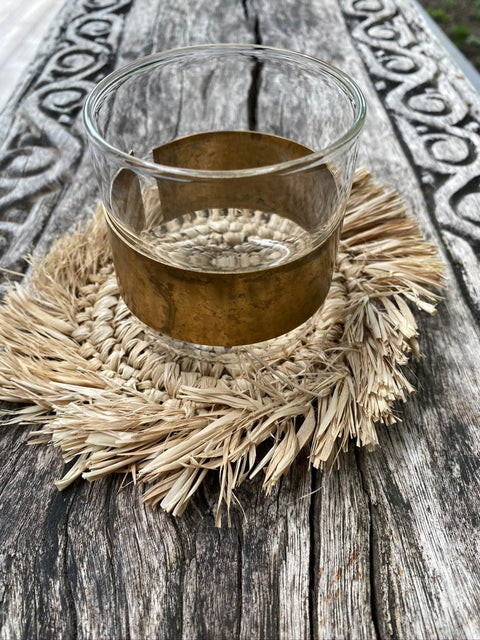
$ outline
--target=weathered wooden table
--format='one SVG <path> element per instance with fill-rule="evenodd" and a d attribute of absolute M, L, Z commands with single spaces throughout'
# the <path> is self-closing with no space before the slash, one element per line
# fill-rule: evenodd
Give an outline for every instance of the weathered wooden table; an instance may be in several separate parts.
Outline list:
<path fill-rule="evenodd" d="M 94 83 L 112 69 L 145 54 L 182 45 L 210 42 L 255 42 L 304 51 L 334 63 L 356 77 L 367 95 L 369 113 L 359 159 L 379 182 L 395 184 L 417 217 L 426 236 L 437 243 L 446 264 L 448 287 L 436 317 L 419 317 L 423 358 L 409 369 L 419 391 L 400 411 L 404 423 L 380 430 L 380 447 L 370 455 L 352 447 L 340 470 L 329 475 L 309 471 L 304 457 L 268 498 L 260 490 L 260 478 L 244 484 L 238 496 L 245 512 L 233 509 L 233 527 L 216 530 L 212 513 L 218 493 L 212 480 L 180 520 L 142 506 L 140 490 L 130 486 L 120 491 L 121 477 L 90 484 L 80 481 L 60 494 L 53 485 L 64 469 L 59 451 L 49 447 L 26 447 L 27 429 L 4 426 L 1 431 L 0 636 L 5 639 L 146 638 L 480 638 L 479 552 L 480 350 L 478 323 L 480 312 L 480 176 L 479 97 L 432 37 L 416 9 L 408 0 L 285 0 L 279 3 L 250 0 L 68 0 L 1 118 L 0 235 L 1 267 L 17 270 L 27 268 L 22 257 L 28 250 L 47 248 L 53 237 L 93 211 L 98 195 L 80 119 L 81 103 Z"/>

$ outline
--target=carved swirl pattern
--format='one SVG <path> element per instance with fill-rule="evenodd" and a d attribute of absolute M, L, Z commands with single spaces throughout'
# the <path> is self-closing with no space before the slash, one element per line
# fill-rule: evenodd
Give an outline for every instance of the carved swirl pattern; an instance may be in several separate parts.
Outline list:
<path fill-rule="evenodd" d="M 86 95 L 101 78 L 113 68 L 115 54 L 122 31 L 124 18 L 133 0 L 78 0 L 73 19 L 68 15 L 61 38 L 57 41 L 55 50 L 43 66 L 33 86 L 19 104 L 13 121 L 0 153 L 0 265 L 5 268 L 16 268 L 26 249 L 34 243 L 39 234 L 65 179 L 72 174 L 82 156 L 84 144 L 79 128 L 79 116 Z M 42 206 L 47 197 L 49 206 Z"/>
<path fill-rule="evenodd" d="M 480 282 L 478 258 L 480 245 L 480 125 L 470 113 L 468 103 L 448 79 L 439 62 L 442 53 L 437 49 L 434 56 L 431 49 L 437 46 L 425 35 L 420 26 L 405 17 L 402 3 L 391 0 L 341 0 L 341 6 L 355 42 L 374 82 L 377 91 L 410 154 L 427 196 L 434 203 L 435 217 L 443 239 L 454 263 L 460 266 L 467 290 L 474 296 L 470 301 L 478 309 L 480 296 L 472 290 L 472 281 Z"/>

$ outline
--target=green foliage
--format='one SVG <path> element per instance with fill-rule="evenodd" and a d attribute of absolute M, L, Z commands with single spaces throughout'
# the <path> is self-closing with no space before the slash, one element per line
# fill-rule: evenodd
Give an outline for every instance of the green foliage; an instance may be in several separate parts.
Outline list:
<path fill-rule="evenodd" d="M 428 13 L 436 22 L 440 22 L 444 23 L 448 20 L 448 16 L 443 9 L 428 9 Z"/>
<path fill-rule="evenodd" d="M 460 24 L 454 24 L 449 31 L 451 38 L 456 45 L 459 46 L 465 42 L 467 38 L 472 34 L 470 30 L 467 26 Z"/>
<path fill-rule="evenodd" d="M 476 20 L 480 21 L 480 0 L 472 0 L 473 9 L 473 13 L 474 17 Z"/>
<path fill-rule="evenodd" d="M 439 25 L 446 34 L 471 62 L 480 71 L 480 0 L 419 0 L 429 14 Z"/>

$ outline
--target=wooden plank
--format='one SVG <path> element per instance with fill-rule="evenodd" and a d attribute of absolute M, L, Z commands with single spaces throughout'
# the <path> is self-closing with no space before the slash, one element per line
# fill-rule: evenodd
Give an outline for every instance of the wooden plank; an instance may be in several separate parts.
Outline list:
<path fill-rule="evenodd" d="M 362 476 L 356 468 L 355 450 L 351 450 L 346 456 L 340 469 L 319 477 L 311 515 L 314 538 L 314 553 L 312 559 L 314 593 L 312 619 L 312 637 L 321 639 L 336 638 L 376 638 L 376 612 L 372 611 L 373 593 L 374 588 L 370 550 L 370 544 L 372 535 L 368 499 L 363 490 Z"/>
<path fill-rule="evenodd" d="M 371 608 L 369 531 L 370 525 L 367 500 L 363 490 L 362 477 L 356 467 L 355 456 L 349 455 L 342 463 L 342 469 L 327 476 L 318 473 L 315 485 L 316 494 L 310 514 L 313 543 L 311 566 L 311 632 L 313 638 L 371 638 L 376 635 Z M 338 66 L 354 77 L 365 81 L 341 13 L 336 3 L 312 2 L 299 4 L 292 0 L 284 3 L 274 11 L 262 2 L 247 3 L 250 21 L 255 25 L 257 40 L 267 45 L 294 49 L 308 53 Z M 370 117 L 366 124 L 362 156 L 375 153 L 367 141 L 373 138 L 375 125 Z M 368 102 L 385 119 L 382 109 L 371 90 L 367 95 Z M 396 146 L 395 138 L 392 134 L 387 143 Z M 342 44 L 332 48 L 332 42 Z M 400 163 L 405 161 L 398 152 Z"/>
<path fill-rule="evenodd" d="M 309 513 L 310 509 L 311 477 L 301 456 L 299 465 L 267 496 L 261 491 L 260 479 L 242 487 L 238 497 L 245 512 L 245 518 L 240 520 L 242 557 L 241 580 L 241 617 L 238 635 L 231 635 L 246 640 L 253 637 L 288 640 L 292 638 L 310 638 L 309 573 L 311 548 Z"/>
<path fill-rule="evenodd" d="M 267 499 L 260 491 L 260 479 L 240 491 L 238 497 L 245 510 L 235 509 L 233 527 L 216 531 L 212 514 L 218 497 L 215 485 L 197 499 L 179 523 L 159 511 L 146 511 L 140 501 L 140 493 L 129 488 L 117 494 L 120 480 L 103 481 L 92 486 L 81 484 L 60 495 L 69 501 L 61 531 L 61 543 L 64 553 L 61 569 L 52 568 L 55 593 L 48 592 L 47 614 L 44 625 L 35 611 L 30 614 L 36 626 L 23 626 L 12 612 L 23 593 L 41 592 L 43 581 L 41 571 L 34 571 L 29 553 L 22 553 L 23 563 L 13 571 L 19 585 L 4 609 L 14 620 L 14 627 L 3 624 L 2 631 L 6 638 L 11 631 L 20 636 L 32 628 L 32 637 L 52 637 L 52 628 L 62 635 L 62 626 L 56 622 L 49 627 L 50 612 L 62 611 L 65 637 L 98 637 L 251 637 L 254 628 L 264 637 L 304 637 L 308 636 L 309 498 L 297 502 L 297 494 L 309 494 L 309 473 L 301 468 Z M 193 41 L 205 41 L 204 31 L 209 30 L 208 39 L 240 41 L 252 39 L 241 4 L 213 6 L 209 2 L 196 9 L 204 18 L 192 22 L 193 10 L 179 8 L 176 3 L 161 3 L 153 20 L 151 2 L 136 1 L 126 16 L 124 33 L 118 63 L 147 54 L 156 49 L 167 49 L 184 43 L 185 34 Z M 76 159 L 70 152 L 65 163 L 62 192 L 55 190 L 47 204 L 40 190 L 33 194 L 36 205 L 45 207 L 45 228 L 35 241 L 40 251 L 60 232 L 70 227 L 76 217 L 89 215 L 96 201 L 96 187 L 89 158 L 83 158 L 83 146 Z M 79 125 L 78 116 L 61 124 L 67 131 L 60 147 L 68 148 L 70 137 L 78 140 Z M 20 478 L 8 487 L 11 500 L 31 469 L 19 464 Z M 16 233 L 19 240 L 17 255 L 33 242 L 27 228 Z M 61 465 L 57 455 L 55 468 L 45 469 L 49 479 L 42 478 L 50 490 Z M 14 539 L 4 540 L 5 553 L 10 553 Z M 120 14 L 111 7 L 112 24 Z M 49 541 L 52 535 L 41 527 L 41 534 Z M 26 535 L 36 541 L 33 525 Z M 46 129 L 59 126 L 57 119 L 53 124 L 45 122 Z M 10 438 L 5 434 L 5 447 L 13 446 Z M 215 23 L 209 18 L 215 15 L 224 15 Z M 92 31 L 102 16 L 95 15 Z M 32 587 L 26 590 L 27 575 Z M 74 170 L 75 182 L 69 182 Z M 67 598 L 58 594 L 75 594 Z M 76 23 L 84 24 L 78 15 Z"/>
<path fill-rule="evenodd" d="M 382 637 L 447 637 L 472 638 L 478 635 L 480 596 L 478 585 L 479 566 L 478 505 L 479 486 L 478 457 L 479 444 L 478 427 L 480 399 L 479 389 L 478 336 L 470 323 L 469 310 L 448 295 L 435 324 L 422 322 L 423 336 L 421 346 L 425 356 L 413 371 L 419 391 L 417 401 L 406 404 L 402 425 L 381 434 L 379 450 L 370 456 L 362 456 L 361 467 L 370 501 L 374 534 L 373 549 L 377 607 L 384 613 L 378 618 Z M 452 327 L 462 335 L 462 344 L 455 342 L 452 350 Z"/>
<path fill-rule="evenodd" d="M 333 62 L 359 79 L 366 94 L 369 110 L 360 157 L 377 179 L 395 184 L 419 219 L 425 233 L 443 249 L 446 229 L 464 240 L 466 247 L 451 242 L 446 246 L 469 291 L 466 301 L 454 285 L 455 279 L 445 252 L 449 282 L 453 283 L 436 318 L 421 319 L 421 347 L 426 356 L 415 368 L 418 396 L 407 404 L 400 428 L 380 429 L 381 449 L 373 454 L 361 454 L 358 474 L 354 458 L 346 459 L 340 475 L 332 476 L 313 506 L 312 521 L 317 525 L 314 566 L 317 578 L 315 592 L 316 610 L 312 620 L 314 637 L 373 637 L 375 630 L 380 637 L 475 637 L 478 633 L 479 592 L 477 582 L 480 570 L 473 540 L 479 540 L 478 518 L 466 514 L 478 514 L 479 475 L 473 462 L 480 445 L 473 426 L 478 419 L 479 395 L 478 335 L 469 308 L 478 298 L 478 279 L 471 275 L 475 270 L 475 205 L 472 197 L 470 213 L 459 220 L 458 214 L 439 193 L 430 189 L 428 181 L 417 182 L 418 168 L 410 169 L 400 144 L 407 144 L 417 159 L 426 143 L 405 125 L 397 138 L 399 103 L 395 94 L 382 105 L 386 91 L 371 60 L 380 47 L 373 37 L 391 19 L 403 37 L 387 43 L 388 33 L 380 43 L 388 53 L 394 47 L 396 60 L 418 56 L 426 37 L 411 11 L 400 13 L 397 2 L 359 3 L 342 3 L 348 26 L 353 29 L 354 39 L 350 40 L 346 24 L 322 3 L 309 3 L 309 19 L 303 19 L 295 30 L 295 46 L 324 58 L 326 49 Z M 448 76 L 437 80 L 442 89 L 453 83 L 446 96 L 457 119 L 439 117 L 436 126 L 446 132 L 438 136 L 447 147 L 442 153 L 450 158 L 451 182 L 461 191 L 478 176 L 478 138 L 461 119 L 478 102 L 447 65 Z M 258 2 L 257 29 L 263 43 L 291 47 L 289 19 L 295 8 L 285 3 L 280 11 L 270 11 Z M 476 152 L 469 157 L 470 162 L 454 170 L 460 148 L 455 135 L 474 142 Z M 425 79 L 424 70 L 438 74 L 446 60 L 437 50 L 437 66 L 423 64 L 409 85 L 405 79 L 405 91 Z M 439 175 L 446 172 L 445 161 L 428 157 L 428 170 Z M 366 40 L 373 53 L 364 56 L 372 83 L 365 77 L 355 44 L 364 54 Z M 328 13 L 328 29 L 318 29 L 319 17 Z M 445 478 L 444 469 L 455 468 L 456 478 Z M 461 256 L 460 266 L 452 248 L 456 245 Z M 358 566 L 362 579 L 360 584 L 354 580 Z M 358 15 L 364 21 L 358 34 Z M 432 471 L 432 456 L 438 461 Z M 396 115 L 392 124 L 389 118 L 392 112 Z M 455 337 L 462 335 L 462 346 Z M 429 124 L 435 120 L 429 112 Z M 449 148 L 447 134 L 452 136 Z"/>
<path fill-rule="evenodd" d="M 342 3 L 350 29 L 388 115 L 412 163 L 425 200 L 415 202 L 413 209 L 428 236 L 436 240 L 445 261 L 448 290 L 435 319 L 420 318 L 422 360 L 412 368 L 412 378 L 419 391 L 415 400 L 406 404 L 401 427 L 380 432 L 380 449 L 370 456 L 362 454 L 360 466 L 371 511 L 373 576 L 377 626 L 381 637 L 475 637 L 479 634 L 478 543 L 479 536 L 478 505 L 479 476 L 478 469 L 479 436 L 477 428 L 480 407 L 478 351 L 478 331 L 474 316 L 478 313 L 477 254 L 478 217 L 474 214 L 478 175 L 478 137 L 472 121 L 477 115 L 478 99 L 439 48 L 425 37 L 422 24 L 407 2 L 400 8 L 388 1 L 377 3 Z M 400 174 L 396 177 L 401 193 L 412 193 L 411 183 Z M 469 204 L 461 216 L 455 202 L 469 200 Z M 468 144 L 473 151 L 462 155 Z"/>
<path fill-rule="evenodd" d="M 67 574 L 66 556 L 67 550 L 66 526 L 74 492 L 59 493 L 51 483 L 52 475 L 61 473 L 63 465 L 56 451 L 51 448 L 40 449 L 26 446 L 27 431 L 21 428 L 3 427 L 0 448 L 3 462 L 0 469 L 1 504 L 0 553 L 1 578 L 0 595 L 0 637 L 6 640 L 11 638 L 74 637 L 75 626 L 71 614 L 72 591 Z"/>

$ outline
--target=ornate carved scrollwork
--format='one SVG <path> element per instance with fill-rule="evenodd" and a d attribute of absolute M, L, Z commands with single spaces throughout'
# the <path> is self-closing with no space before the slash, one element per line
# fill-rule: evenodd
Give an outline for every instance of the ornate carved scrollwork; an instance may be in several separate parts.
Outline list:
<path fill-rule="evenodd" d="M 413 162 L 427 198 L 434 208 L 436 223 L 454 264 L 460 267 L 460 274 L 469 293 L 472 306 L 480 312 L 480 297 L 471 287 L 471 276 L 480 281 L 478 258 L 480 246 L 480 218 L 478 214 L 480 202 L 480 125 L 470 112 L 468 103 L 447 77 L 437 58 L 431 55 L 432 42 L 426 50 L 420 28 L 414 31 L 397 4 L 389 0 L 341 0 L 342 9 L 351 30 L 353 40 L 360 51 L 378 92 Z"/>
<path fill-rule="evenodd" d="M 123 27 L 124 17 L 130 6 L 132 0 L 84 0 L 79 2 L 77 15 L 67 24 L 55 50 L 45 64 L 27 96 L 21 99 L 0 155 L 0 265 L 5 268 L 15 268 L 27 248 L 33 244 L 42 230 L 49 208 L 39 206 L 39 202 L 47 193 L 58 192 L 66 178 L 73 173 L 82 155 L 84 147 L 83 138 L 79 130 L 78 116 L 87 94 L 99 79 L 113 69 L 115 54 Z"/>

